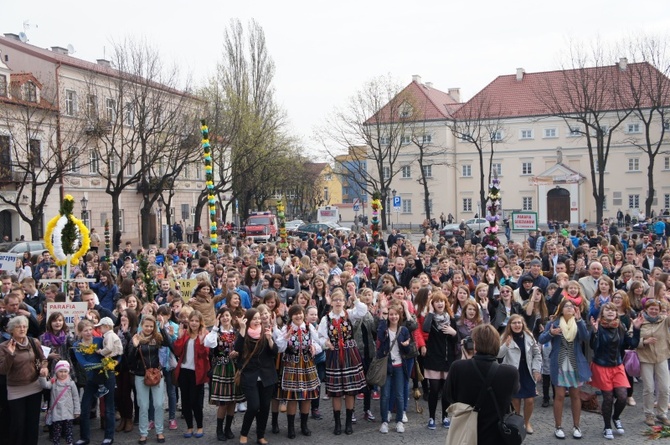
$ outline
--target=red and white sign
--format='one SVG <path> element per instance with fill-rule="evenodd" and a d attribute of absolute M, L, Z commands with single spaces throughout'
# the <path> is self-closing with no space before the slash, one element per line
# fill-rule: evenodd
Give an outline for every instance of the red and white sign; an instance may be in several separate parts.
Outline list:
<path fill-rule="evenodd" d="M 512 223 L 512 230 L 516 230 L 520 231 L 527 230 L 537 230 L 538 226 L 537 217 L 537 212 L 513 212 L 511 221 Z"/>

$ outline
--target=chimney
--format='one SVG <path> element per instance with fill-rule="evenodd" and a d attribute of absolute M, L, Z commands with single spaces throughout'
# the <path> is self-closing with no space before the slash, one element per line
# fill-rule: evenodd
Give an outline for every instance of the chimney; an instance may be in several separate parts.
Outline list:
<path fill-rule="evenodd" d="M 426 82 L 425 85 L 427 88 L 431 88 L 433 87 L 433 83 L 431 82 Z"/>
<path fill-rule="evenodd" d="M 619 61 L 618 65 L 620 70 L 622 71 L 626 71 L 627 67 L 628 61 L 626 57 L 623 57 L 619 59 Z"/>
<path fill-rule="evenodd" d="M 524 68 L 517 68 L 516 71 L 516 80 L 518 81 L 522 81 L 524 76 L 525 72 Z"/>
<path fill-rule="evenodd" d="M 59 54 L 68 55 L 68 50 L 65 48 L 64 48 L 57 46 L 52 46 L 51 49 L 52 52 Z"/>
<path fill-rule="evenodd" d="M 448 94 L 455 102 L 460 103 L 460 88 L 449 88 L 448 90 Z"/>
<path fill-rule="evenodd" d="M 4 33 L 4 35 L 6 38 L 18 41 L 20 41 L 19 35 L 18 34 L 10 33 Z"/>
<path fill-rule="evenodd" d="M 97 59 L 96 61 L 98 65 L 108 68 L 111 68 L 111 63 L 109 60 L 103 59 Z"/>
<path fill-rule="evenodd" d="M 412 77 L 412 81 L 415 82 L 416 82 L 420 84 L 421 82 L 421 76 L 419 75 L 413 75 Z"/>

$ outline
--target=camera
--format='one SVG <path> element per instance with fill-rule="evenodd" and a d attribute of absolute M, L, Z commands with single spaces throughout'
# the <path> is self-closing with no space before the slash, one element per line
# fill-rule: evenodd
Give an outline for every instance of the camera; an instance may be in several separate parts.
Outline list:
<path fill-rule="evenodd" d="M 469 336 L 468 336 L 462 340 L 461 344 L 463 348 L 467 351 L 473 351 L 474 349 L 474 343 L 473 339 Z"/>

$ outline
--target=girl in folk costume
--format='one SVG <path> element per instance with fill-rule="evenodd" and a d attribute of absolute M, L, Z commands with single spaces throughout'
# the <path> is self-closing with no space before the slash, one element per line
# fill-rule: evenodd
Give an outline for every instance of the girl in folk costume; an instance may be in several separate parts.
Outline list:
<path fill-rule="evenodd" d="M 354 409 L 355 395 L 365 387 L 366 383 L 359 351 L 353 336 L 352 324 L 367 313 L 368 309 L 366 305 L 355 298 L 353 308 L 345 310 L 345 299 L 344 292 L 340 289 L 335 289 L 331 295 L 332 310 L 324 317 L 319 325 L 318 332 L 320 341 L 326 350 L 326 390 L 332 401 L 335 424 L 334 435 L 341 435 L 341 412 L 342 396 L 345 397 L 346 415 L 345 434 L 353 434 L 352 419 Z"/>
<path fill-rule="evenodd" d="M 205 337 L 204 343 L 206 347 L 213 349 L 211 356 L 211 374 L 210 403 L 217 405 L 217 425 L 216 429 L 217 439 L 221 441 L 234 438 L 231 428 L 235 410 L 235 404 L 244 400 L 244 396 L 240 387 L 234 384 L 234 377 L 236 370 L 235 362 L 238 356 L 238 352 L 234 350 L 234 346 L 237 333 L 232 324 L 232 315 L 230 309 L 223 306 L 218 312 L 218 323 L 213 327 L 211 332 Z M 223 425 L 225 418 L 225 430 Z"/>
<path fill-rule="evenodd" d="M 294 426 L 294 421 L 298 403 L 300 403 L 301 434 L 310 437 L 311 433 L 307 426 L 311 400 L 319 397 L 319 390 L 320 384 L 313 358 L 321 351 L 321 347 L 318 343 L 318 335 L 314 326 L 305 323 L 305 311 L 302 306 L 295 304 L 289 308 L 289 318 L 291 322 L 283 328 L 282 332 L 286 347 L 283 357 L 283 367 L 281 383 L 282 399 L 287 400 L 288 437 L 292 439 L 296 437 Z"/>

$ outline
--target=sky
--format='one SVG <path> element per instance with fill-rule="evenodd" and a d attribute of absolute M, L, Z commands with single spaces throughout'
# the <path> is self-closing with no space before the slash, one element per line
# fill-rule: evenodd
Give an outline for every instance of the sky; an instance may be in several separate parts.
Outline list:
<path fill-rule="evenodd" d="M 559 2 L 520 0 L 453 0 L 449 1 L 343 0 L 332 2 L 293 0 L 278 1 L 256 0 L 251 1 L 207 0 L 192 2 L 173 0 L 118 0 L 113 2 L 29 0 L 0 8 L 0 33 L 26 32 L 30 44 L 45 48 L 72 45 L 78 58 L 92 61 L 110 54 L 113 42 L 129 37 L 144 38 L 157 48 L 168 62 L 178 64 L 182 73 L 188 73 L 196 84 L 202 84 L 214 73 L 221 54 L 224 31 L 230 20 L 237 17 L 244 25 L 253 17 L 264 29 L 269 52 L 276 64 L 275 85 L 277 100 L 288 116 L 288 132 L 301 140 L 306 150 L 314 154 L 319 148 L 313 134 L 336 108 L 345 106 L 348 99 L 375 77 L 389 75 L 401 85 L 407 85 L 415 74 L 438 89 L 461 88 L 461 99 L 466 101 L 498 76 L 512 74 L 520 67 L 530 72 L 559 69 L 566 60 L 566 51 L 571 41 L 591 44 L 597 40 L 609 45 L 633 35 L 666 33 L 670 28 L 670 8 L 666 0 L 564 0 Z"/>

